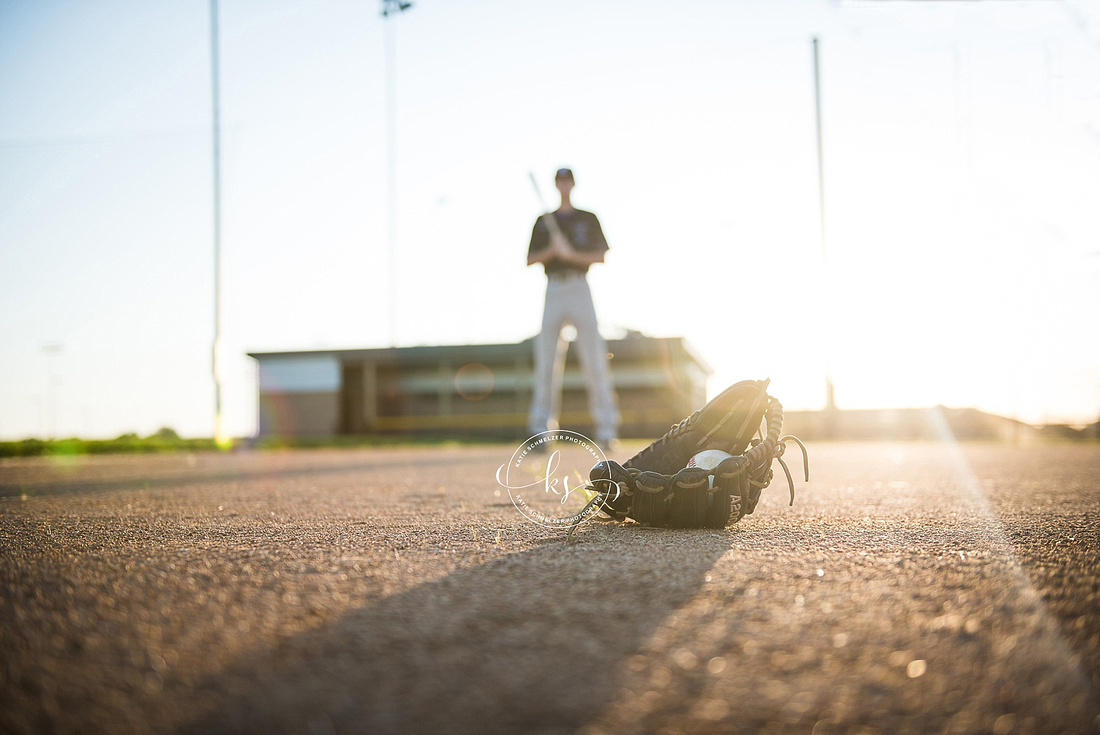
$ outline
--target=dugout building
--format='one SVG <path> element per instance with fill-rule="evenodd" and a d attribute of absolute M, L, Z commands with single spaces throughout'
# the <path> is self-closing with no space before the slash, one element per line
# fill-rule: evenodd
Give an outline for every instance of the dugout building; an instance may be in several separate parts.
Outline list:
<path fill-rule="evenodd" d="M 397 434 L 412 435 L 466 436 L 508 439 L 525 437 L 533 386 L 533 343 L 531 339 L 515 344 L 424 346 L 393 348 L 248 353 L 258 364 L 259 436 L 291 438 Z M 706 381 L 712 370 L 681 337 L 653 338 L 634 334 L 608 342 L 612 379 L 622 416 L 621 437 L 657 437 L 706 401 Z M 563 391 L 561 427 L 583 433 L 592 431 L 583 376 L 571 344 L 567 356 Z"/>

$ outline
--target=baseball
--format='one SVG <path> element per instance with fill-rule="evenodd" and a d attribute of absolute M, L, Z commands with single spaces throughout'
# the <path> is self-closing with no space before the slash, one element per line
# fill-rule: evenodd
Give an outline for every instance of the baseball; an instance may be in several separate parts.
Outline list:
<path fill-rule="evenodd" d="M 687 468 L 694 468 L 696 467 L 708 470 L 713 469 L 725 459 L 733 456 L 726 452 L 719 450 L 704 450 L 691 457 L 688 461 Z"/>

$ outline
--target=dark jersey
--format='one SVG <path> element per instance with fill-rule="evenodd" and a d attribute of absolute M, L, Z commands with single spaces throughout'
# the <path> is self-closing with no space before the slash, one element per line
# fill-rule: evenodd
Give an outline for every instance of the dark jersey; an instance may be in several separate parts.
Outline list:
<path fill-rule="evenodd" d="M 577 251 L 589 253 L 606 252 L 609 248 L 596 215 L 591 212 L 575 209 L 568 212 L 555 211 L 553 214 L 562 233 Z M 549 246 L 550 227 L 546 220 L 551 215 L 543 215 L 537 219 L 532 231 L 528 254 L 529 256 L 542 250 Z M 556 259 L 543 264 L 547 275 L 571 272 L 587 273 L 587 267 L 579 268 Z"/>

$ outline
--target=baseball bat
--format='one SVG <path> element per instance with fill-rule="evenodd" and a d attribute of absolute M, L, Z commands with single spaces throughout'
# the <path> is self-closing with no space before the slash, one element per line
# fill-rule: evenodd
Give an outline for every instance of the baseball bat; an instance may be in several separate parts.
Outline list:
<path fill-rule="evenodd" d="M 553 235 L 562 236 L 560 228 L 553 213 L 547 205 L 535 175 L 533 171 L 529 171 L 529 177 L 540 204 L 547 216 L 548 227 Z"/>

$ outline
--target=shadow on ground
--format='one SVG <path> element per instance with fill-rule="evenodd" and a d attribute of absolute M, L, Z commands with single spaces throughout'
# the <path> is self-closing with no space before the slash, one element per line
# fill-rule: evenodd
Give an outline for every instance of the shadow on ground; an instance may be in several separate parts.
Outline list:
<path fill-rule="evenodd" d="M 578 544 L 551 543 L 447 576 L 351 612 L 336 622 L 282 642 L 276 649 L 254 652 L 199 687 L 206 715 L 180 727 L 177 732 L 359 732 L 382 733 L 440 732 L 457 733 L 572 732 L 597 713 L 612 693 L 612 675 L 623 659 L 638 650 L 662 621 L 696 594 L 712 566 L 731 546 L 730 531 L 642 531 L 626 537 L 595 527 Z"/>

